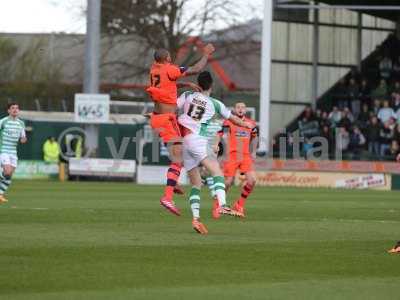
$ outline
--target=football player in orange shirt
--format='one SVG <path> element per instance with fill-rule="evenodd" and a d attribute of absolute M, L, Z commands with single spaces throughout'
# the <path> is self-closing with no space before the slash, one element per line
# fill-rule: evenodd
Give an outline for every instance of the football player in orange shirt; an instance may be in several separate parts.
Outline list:
<path fill-rule="evenodd" d="M 196 85 L 189 83 L 178 83 L 177 80 L 182 77 L 193 75 L 198 73 L 206 66 L 209 57 L 215 50 L 212 44 L 208 44 L 203 49 L 203 56 L 197 63 L 190 67 L 180 67 L 173 64 L 170 53 L 165 49 L 156 50 L 154 54 L 154 62 L 150 70 L 150 87 L 146 90 L 150 95 L 155 105 L 154 110 L 150 118 L 150 125 L 159 135 L 163 142 L 167 144 L 171 160 L 171 164 L 167 173 L 167 182 L 163 196 L 160 201 L 161 205 L 167 209 L 172 213 L 179 216 L 180 212 L 173 202 L 173 194 L 179 178 L 182 166 L 182 152 L 181 135 L 176 115 L 177 105 L 177 89 L 181 87 L 189 87 L 196 88 Z"/>
<path fill-rule="evenodd" d="M 232 186 L 237 171 L 245 175 L 246 182 L 242 189 L 240 198 L 233 205 L 232 209 L 240 213 L 243 218 L 245 214 L 244 206 L 247 199 L 253 190 L 256 182 L 256 176 L 253 165 L 253 155 L 251 152 L 252 143 L 258 135 L 258 128 L 255 121 L 246 117 L 246 105 L 242 102 L 235 103 L 234 112 L 235 114 L 244 121 L 254 124 L 254 128 L 253 129 L 237 126 L 228 120 L 224 122 L 222 132 L 220 136 L 226 133 L 227 139 L 226 159 L 223 164 L 226 187 L 227 191 Z"/>

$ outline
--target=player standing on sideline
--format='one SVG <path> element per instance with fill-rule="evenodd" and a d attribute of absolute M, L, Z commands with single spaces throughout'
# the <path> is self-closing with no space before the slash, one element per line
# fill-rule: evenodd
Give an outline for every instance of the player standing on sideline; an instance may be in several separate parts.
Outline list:
<path fill-rule="evenodd" d="M 170 155 L 171 163 L 167 173 L 167 182 L 163 196 L 160 201 L 161 205 L 170 211 L 170 212 L 179 216 L 180 212 L 173 202 L 173 194 L 179 178 L 182 166 L 182 153 L 181 136 L 177 120 L 176 112 L 177 106 L 177 89 L 180 87 L 196 87 L 191 83 L 177 83 L 177 80 L 182 77 L 197 74 L 206 66 L 209 57 L 215 50 L 212 44 L 207 44 L 203 50 L 203 57 L 194 65 L 188 68 L 175 66 L 172 62 L 170 54 L 166 49 L 160 49 L 155 51 L 154 58 L 155 61 L 150 70 L 150 86 L 147 90 L 155 104 L 154 110 L 150 118 L 150 126 L 157 132 L 164 143 L 168 144 L 168 150 Z"/>
<path fill-rule="evenodd" d="M 0 175 L 0 204 L 8 201 L 4 196 L 4 194 L 8 189 L 11 183 L 11 179 L 17 165 L 18 158 L 17 157 L 17 147 L 19 142 L 26 143 L 27 141 L 24 122 L 18 118 L 19 111 L 19 107 L 17 103 L 9 103 L 7 107 L 8 109 L 8 116 L 0 120 L 0 160 L 2 169 L 2 173 Z"/>
<path fill-rule="evenodd" d="M 256 183 L 256 175 L 253 166 L 253 159 L 251 151 L 251 146 L 252 142 L 258 135 L 258 129 L 256 126 L 256 122 L 246 117 L 246 105 L 242 101 L 235 104 L 234 114 L 242 120 L 253 124 L 252 129 L 236 125 L 229 120 L 224 122 L 222 134 L 226 134 L 228 136 L 227 155 L 224 165 L 224 174 L 226 181 L 227 190 L 232 186 L 237 170 L 245 174 L 246 182 L 242 189 L 241 196 L 234 204 L 232 208 L 239 213 L 243 217 L 245 216 L 245 212 L 244 208 L 246 200 L 251 193 Z"/>
<path fill-rule="evenodd" d="M 203 92 L 186 92 L 181 95 L 178 100 L 178 108 L 184 111 L 179 117 L 179 124 L 183 126 L 183 159 L 185 168 L 188 172 L 189 179 L 192 185 L 189 200 L 193 216 L 192 226 L 199 234 L 208 234 L 207 228 L 200 222 L 200 191 L 202 183 L 199 167 L 201 163 L 213 176 L 215 192 L 219 203 L 219 213 L 224 214 L 231 214 L 230 208 L 226 206 L 226 197 L 224 177 L 217 160 L 209 152 L 207 133 L 208 126 L 213 119 L 219 116 L 245 128 L 254 128 L 253 124 L 239 118 L 231 113 L 222 102 L 210 97 L 213 80 L 209 72 L 205 71 L 198 75 L 198 83 Z"/>

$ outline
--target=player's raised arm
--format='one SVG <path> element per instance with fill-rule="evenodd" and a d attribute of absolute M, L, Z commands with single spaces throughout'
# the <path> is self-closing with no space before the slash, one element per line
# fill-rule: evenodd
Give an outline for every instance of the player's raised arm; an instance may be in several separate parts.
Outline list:
<path fill-rule="evenodd" d="M 232 114 L 229 119 L 231 121 L 236 125 L 241 127 L 250 128 L 248 129 L 253 129 L 256 125 L 251 123 L 251 122 L 244 121 L 235 115 Z"/>
<path fill-rule="evenodd" d="M 177 82 L 177 88 L 189 88 L 193 90 L 194 91 L 200 92 L 202 90 L 199 86 L 194 83 L 190 82 Z"/>
<path fill-rule="evenodd" d="M 185 73 L 186 76 L 197 74 L 203 70 L 207 64 L 209 56 L 216 50 L 212 44 L 208 44 L 204 47 L 203 51 L 204 53 L 202 58 L 195 64 L 187 69 Z"/>

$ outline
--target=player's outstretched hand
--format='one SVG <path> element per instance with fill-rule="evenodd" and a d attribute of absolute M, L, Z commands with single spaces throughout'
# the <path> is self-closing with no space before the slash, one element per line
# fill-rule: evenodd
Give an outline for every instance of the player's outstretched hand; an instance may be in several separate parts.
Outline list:
<path fill-rule="evenodd" d="M 206 45 L 203 49 L 204 54 L 207 55 L 211 55 L 214 51 L 215 53 L 215 48 L 214 48 L 213 44 L 210 43 Z"/>

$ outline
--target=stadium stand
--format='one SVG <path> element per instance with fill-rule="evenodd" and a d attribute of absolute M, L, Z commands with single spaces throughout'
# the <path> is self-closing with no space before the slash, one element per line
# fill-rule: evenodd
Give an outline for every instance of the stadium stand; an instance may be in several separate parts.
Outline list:
<path fill-rule="evenodd" d="M 376 50 L 363 61 L 361 70 L 353 69 L 341 79 L 319 99 L 316 110 L 312 110 L 310 106 L 306 107 L 300 116 L 288 126 L 287 134 L 281 132 L 275 137 L 274 148 L 275 157 L 279 154 L 279 138 L 286 137 L 287 141 L 286 148 L 290 157 L 292 153 L 292 134 L 299 129 L 299 135 L 305 139 L 302 145 L 302 154 L 306 159 L 308 151 L 315 146 L 309 142 L 312 137 L 323 137 L 327 139 L 329 146 L 329 158 L 334 159 L 336 150 L 343 150 L 344 158 L 356 160 L 395 160 L 400 152 L 400 55 L 400 40 L 394 35 L 390 35 Z"/>

